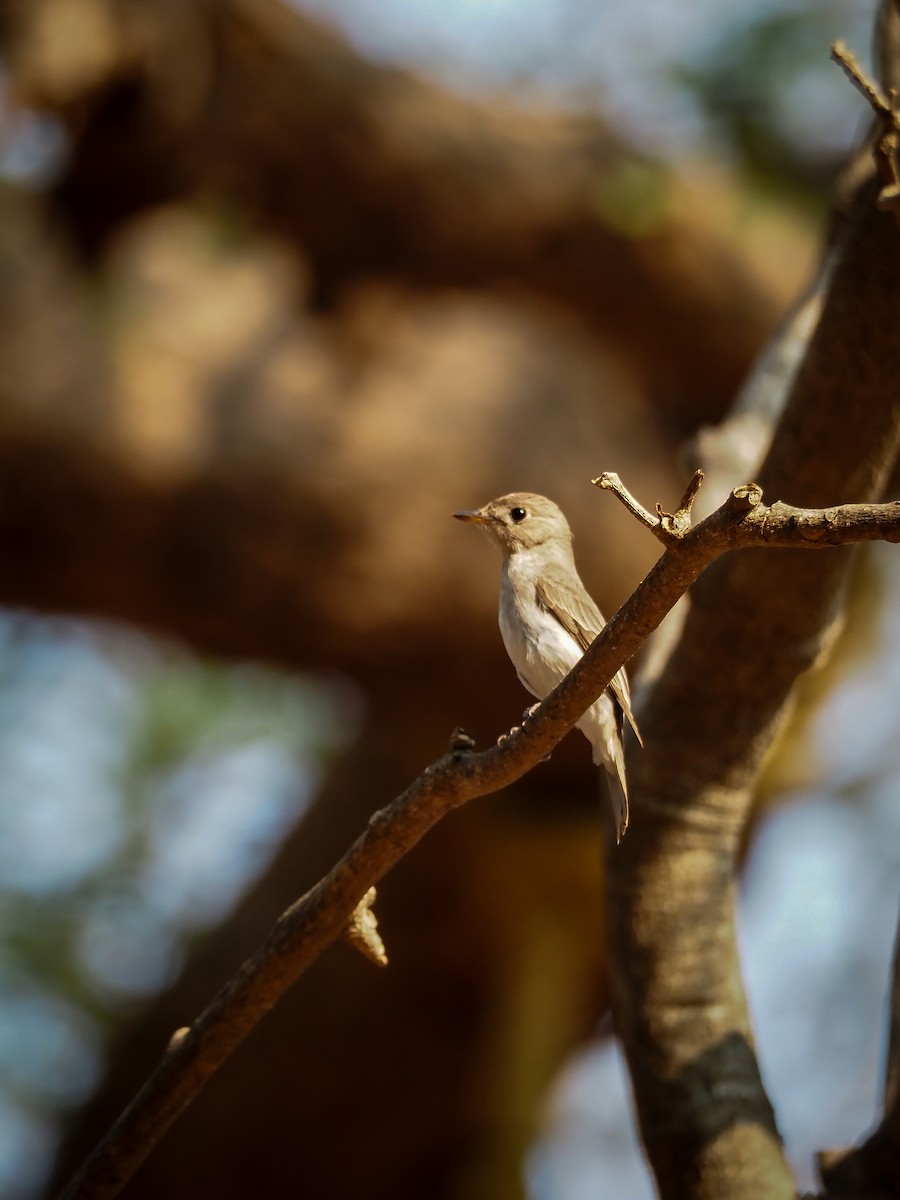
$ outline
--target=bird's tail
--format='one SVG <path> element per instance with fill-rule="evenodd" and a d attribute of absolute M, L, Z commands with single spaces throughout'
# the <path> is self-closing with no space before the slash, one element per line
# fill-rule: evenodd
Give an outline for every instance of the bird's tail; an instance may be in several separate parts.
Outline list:
<path fill-rule="evenodd" d="M 624 836 L 629 822 L 629 805 L 627 789 L 623 770 L 616 770 L 615 766 L 608 767 L 600 765 L 598 772 L 600 791 L 608 796 L 611 805 L 616 826 L 616 839 L 618 845 Z"/>
<path fill-rule="evenodd" d="M 592 755 L 594 763 L 600 768 L 601 791 L 605 788 L 612 807 L 616 828 L 617 845 L 622 841 L 629 823 L 629 806 L 625 764 L 625 755 L 622 737 L 621 719 L 616 723 L 614 714 L 598 723 L 591 731 Z"/>

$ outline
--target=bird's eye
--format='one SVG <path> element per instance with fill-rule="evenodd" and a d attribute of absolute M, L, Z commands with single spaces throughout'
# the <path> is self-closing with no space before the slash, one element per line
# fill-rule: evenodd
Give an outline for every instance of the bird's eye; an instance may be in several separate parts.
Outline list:
<path fill-rule="evenodd" d="M 510 517 L 514 523 L 520 523 L 528 516 L 527 511 L 521 507 L 515 507 L 510 510 Z"/>

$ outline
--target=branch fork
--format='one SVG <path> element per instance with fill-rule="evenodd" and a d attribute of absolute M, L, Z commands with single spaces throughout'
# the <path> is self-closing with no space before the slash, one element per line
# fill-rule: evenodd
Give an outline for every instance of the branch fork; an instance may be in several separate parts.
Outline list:
<path fill-rule="evenodd" d="M 709 564 L 731 549 L 756 546 L 817 548 L 870 540 L 900 541 L 900 504 L 845 505 L 824 510 L 801 509 L 779 503 L 767 508 L 756 483 L 736 487 L 719 509 L 693 526 L 690 507 L 703 479 L 698 470 L 691 479 L 675 513 L 649 514 L 612 472 L 598 476 L 594 485 L 612 492 L 667 549 L 565 679 L 502 742 L 479 752 L 467 731 L 455 729 L 448 753 L 426 768 L 403 793 L 372 815 L 366 828 L 333 868 L 278 919 L 268 937 L 190 1027 L 177 1030 L 155 1071 L 67 1186 L 61 1200 L 108 1200 L 117 1195 L 169 1127 L 257 1023 L 328 945 L 343 937 L 381 966 L 387 961 L 371 908 L 375 884 L 442 818 L 465 802 L 505 788 L 543 760 L 589 707 Z"/>
<path fill-rule="evenodd" d="M 615 472 L 605 472 L 591 481 L 594 486 L 612 492 L 630 513 L 665 545 L 669 547 L 685 538 L 692 530 L 692 505 L 704 481 L 704 472 L 699 469 L 694 472 L 674 513 L 664 510 L 661 504 L 657 503 L 655 517 L 637 501 Z M 747 483 L 732 490 L 723 509 L 731 515 L 739 517 L 755 508 L 762 500 L 762 489 L 756 483 Z"/>

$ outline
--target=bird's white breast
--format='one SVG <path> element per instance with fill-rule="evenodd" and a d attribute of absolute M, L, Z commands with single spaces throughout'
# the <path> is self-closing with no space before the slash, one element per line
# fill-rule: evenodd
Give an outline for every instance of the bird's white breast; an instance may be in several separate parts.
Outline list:
<path fill-rule="evenodd" d="M 553 616 L 537 603 L 536 589 L 538 565 L 528 553 L 521 553 L 510 557 L 504 565 L 500 588 L 499 624 L 505 648 L 524 686 L 539 699 L 543 699 L 561 680 L 581 657 L 582 651 L 574 639 Z"/>
<path fill-rule="evenodd" d="M 583 654 L 582 648 L 553 615 L 537 603 L 536 587 L 541 564 L 527 552 L 520 552 L 505 559 L 501 580 L 499 611 L 499 624 L 504 645 L 523 685 L 538 699 L 544 699 L 568 673 Z M 594 761 L 613 768 L 618 737 L 614 704 L 608 693 L 604 693 L 582 716 L 576 725 L 592 744 Z"/>

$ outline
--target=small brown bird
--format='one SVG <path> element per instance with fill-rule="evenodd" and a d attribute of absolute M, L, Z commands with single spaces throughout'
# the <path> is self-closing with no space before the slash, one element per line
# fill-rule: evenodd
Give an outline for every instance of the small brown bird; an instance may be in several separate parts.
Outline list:
<path fill-rule="evenodd" d="M 606 623 L 579 577 L 574 560 L 571 531 L 563 513 L 553 501 L 532 493 L 512 493 L 486 503 L 481 509 L 454 512 L 456 519 L 477 524 L 497 543 L 503 556 L 499 608 L 499 623 L 504 645 L 523 686 L 541 701 L 566 676 Z M 625 671 L 620 669 L 604 693 L 576 723 L 591 744 L 594 763 L 604 768 L 620 842 L 628 826 L 629 811 L 622 736 L 626 718 L 641 741 L 631 709 L 629 686 Z"/>

